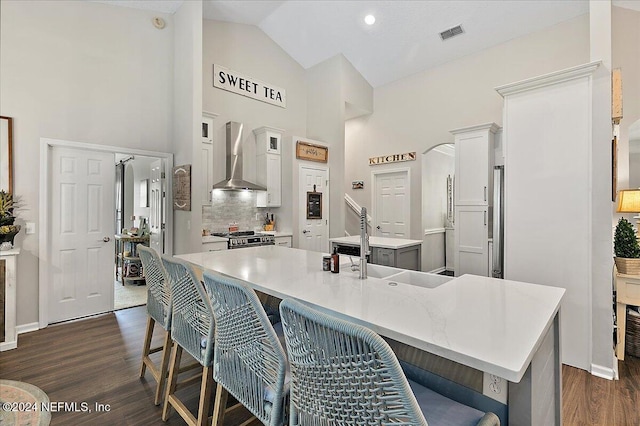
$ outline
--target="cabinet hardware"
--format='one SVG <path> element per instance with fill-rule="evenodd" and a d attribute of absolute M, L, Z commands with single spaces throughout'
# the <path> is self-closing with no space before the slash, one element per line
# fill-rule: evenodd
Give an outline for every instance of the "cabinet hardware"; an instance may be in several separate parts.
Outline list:
<path fill-rule="evenodd" d="M 487 199 L 487 186 L 484 186 L 484 200 L 486 203 Z"/>

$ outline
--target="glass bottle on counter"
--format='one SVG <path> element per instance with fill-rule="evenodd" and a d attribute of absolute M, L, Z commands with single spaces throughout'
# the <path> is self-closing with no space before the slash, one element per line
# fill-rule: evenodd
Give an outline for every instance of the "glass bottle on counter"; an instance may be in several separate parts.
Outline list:
<path fill-rule="evenodd" d="M 337 247 L 334 247 L 334 250 L 332 255 L 331 256 L 331 272 L 334 273 L 339 273 L 339 256 L 337 252 Z"/>

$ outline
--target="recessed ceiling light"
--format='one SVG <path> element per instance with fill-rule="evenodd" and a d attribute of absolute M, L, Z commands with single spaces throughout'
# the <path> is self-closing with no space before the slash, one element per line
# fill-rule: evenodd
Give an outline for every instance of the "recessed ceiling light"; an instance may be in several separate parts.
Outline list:
<path fill-rule="evenodd" d="M 375 18 L 373 15 L 366 15 L 364 19 L 365 23 L 369 25 L 373 25 L 374 24 L 376 19 Z"/>

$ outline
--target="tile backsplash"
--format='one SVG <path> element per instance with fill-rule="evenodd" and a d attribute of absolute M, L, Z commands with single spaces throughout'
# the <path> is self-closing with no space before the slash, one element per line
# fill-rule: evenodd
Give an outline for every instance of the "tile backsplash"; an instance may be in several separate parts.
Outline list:
<path fill-rule="evenodd" d="M 256 207 L 256 203 L 257 194 L 252 191 L 215 191 L 212 205 L 202 205 L 202 216 L 203 229 L 213 232 L 227 232 L 230 223 L 237 223 L 239 230 L 253 230 L 264 225 L 264 220 L 266 212 L 273 213 L 270 209 Z"/>

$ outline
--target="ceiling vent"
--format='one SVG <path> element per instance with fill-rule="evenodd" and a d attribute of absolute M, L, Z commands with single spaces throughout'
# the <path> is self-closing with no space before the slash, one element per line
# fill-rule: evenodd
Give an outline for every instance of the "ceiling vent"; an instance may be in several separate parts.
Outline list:
<path fill-rule="evenodd" d="M 465 32 L 464 31 L 460 24 L 457 26 L 453 27 L 442 32 L 440 32 L 440 36 L 443 41 L 453 37 L 461 34 Z"/>

